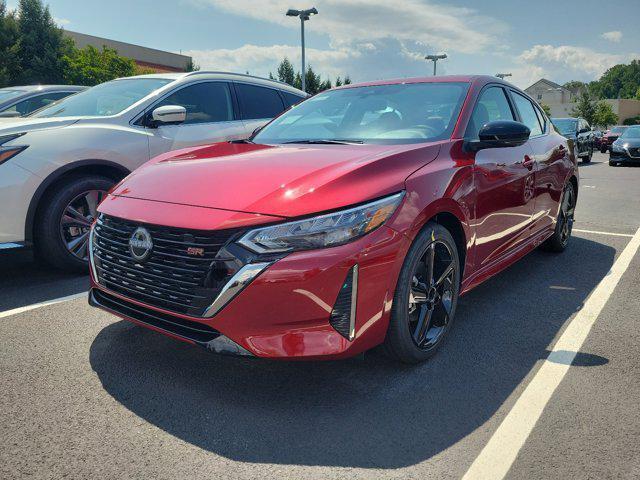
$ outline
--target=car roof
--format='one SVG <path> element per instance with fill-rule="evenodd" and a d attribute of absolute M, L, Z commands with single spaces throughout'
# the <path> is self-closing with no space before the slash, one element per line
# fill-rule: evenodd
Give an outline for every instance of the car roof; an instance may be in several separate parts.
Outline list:
<path fill-rule="evenodd" d="M 175 81 L 185 81 L 195 78 L 205 80 L 212 79 L 221 80 L 236 81 L 259 84 L 287 91 L 297 95 L 308 96 L 304 92 L 286 83 L 279 81 L 251 75 L 220 71 L 198 71 L 194 72 L 170 73 L 158 73 L 119 78 L 118 80 L 141 78 L 150 78 L 165 79 Z"/>
<path fill-rule="evenodd" d="M 89 88 L 85 86 L 69 85 L 28 85 L 26 86 L 17 86 L 1 88 L 0 91 L 3 90 L 18 91 L 27 93 L 36 92 L 44 92 L 57 90 L 76 91 L 81 91 Z"/>
<path fill-rule="evenodd" d="M 444 76 L 413 77 L 407 78 L 398 78 L 365 82 L 357 83 L 335 87 L 338 89 L 355 88 L 360 87 L 386 85 L 422 83 L 451 83 L 455 82 L 470 83 L 474 82 L 485 83 L 498 83 L 510 86 L 514 86 L 499 78 L 486 75 L 448 75 Z M 518 87 L 513 87 L 519 90 Z"/>

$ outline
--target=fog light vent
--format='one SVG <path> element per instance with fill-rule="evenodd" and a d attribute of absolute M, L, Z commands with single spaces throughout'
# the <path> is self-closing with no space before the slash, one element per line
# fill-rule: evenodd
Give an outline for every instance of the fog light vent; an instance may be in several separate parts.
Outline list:
<path fill-rule="evenodd" d="M 341 288 L 330 316 L 330 323 L 336 331 L 349 340 L 353 340 L 355 333 L 355 322 L 357 294 L 358 276 L 358 265 L 356 264 L 349 272 Z"/>

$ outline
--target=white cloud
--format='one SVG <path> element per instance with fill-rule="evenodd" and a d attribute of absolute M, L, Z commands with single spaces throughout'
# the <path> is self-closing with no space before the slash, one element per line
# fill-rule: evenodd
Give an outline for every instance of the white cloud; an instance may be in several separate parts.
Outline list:
<path fill-rule="evenodd" d="M 428 0 L 404 0 L 400 2 L 392 2 L 385 0 L 318 0 L 315 4 L 319 11 L 319 15 L 315 16 L 308 26 L 316 32 L 323 32 L 329 37 L 331 46 L 337 48 L 391 38 L 420 45 L 425 52 L 427 47 L 454 52 L 473 53 L 486 51 L 490 46 L 497 44 L 497 36 L 506 30 L 505 24 L 497 20 L 483 16 L 473 9 L 444 5 Z M 258 9 L 254 0 L 191 0 L 198 4 L 213 6 L 230 13 L 281 25 L 288 28 L 299 28 L 299 22 L 285 16 L 286 10 L 291 7 L 290 0 L 262 0 Z"/>
<path fill-rule="evenodd" d="M 621 40 L 623 35 L 621 31 L 610 31 L 602 34 L 601 33 L 601 38 L 608 40 L 612 42 L 619 43 Z"/>
<path fill-rule="evenodd" d="M 71 22 L 71 21 L 65 18 L 60 18 L 54 17 L 54 22 L 60 27 L 65 27 L 72 23 Z"/>
<path fill-rule="evenodd" d="M 306 48 L 307 65 L 310 65 L 325 78 L 335 79 L 335 77 L 349 75 L 353 81 L 373 80 L 385 78 L 417 76 L 428 74 L 428 68 L 422 55 L 414 52 L 415 45 L 406 45 L 392 39 L 382 40 L 355 45 L 350 48 L 342 47 L 331 49 Z M 291 60 L 296 70 L 300 70 L 301 53 L 299 45 L 282 45 L 260 46 L 249 44 L 233 49 L 197 50 L 183 51 L 184 54 L 192 56 L 197 64 L 203 69 L 242 72 L 248 71 L 252 74 L 266 76 L 271 72 L 275 73 L 278 64 L 285 56 Z"/>
<path fill-rule="evenodd" d="M 614 54 L 597 52 L 589 48 L 565 45 L 561 46 L 543 45 L 536 45 L 531 48 L 522 52 L 516 59 L 517 66 L 525 71 L 539 73 L 546 76 L 551 80 L 562 81 L 573 79 L 587 81 L 597 79 L 609 68 L 617 64 L 628 62 L 638 55 L 628 54 Z"/>

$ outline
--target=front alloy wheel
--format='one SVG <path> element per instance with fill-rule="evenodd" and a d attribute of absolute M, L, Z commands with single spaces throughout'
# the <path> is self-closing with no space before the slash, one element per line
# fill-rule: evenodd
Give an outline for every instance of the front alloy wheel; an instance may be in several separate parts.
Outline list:
<path fill-rule="evenodd" d="M 37 258 L 59 269 L 70 271 L 86 273 L 88 269 L 88 253 L 89 231 L 92 224 L 97 215 L 97 207 L 114 183 L 112 179 L 95 175 L 71 175 L 58 183 L 44 196 L 40 203 L 34 229 L 34 245 Z"/>
<path fill-rule="evenodd" d="M 89 190 L 78 195 L 68 204 L 64 210 L 60 223 L 60 233 L 63 241 L 69 254 L 82 261 L 88 261 L 88 244 L 90 228 L 97 215 L 97 207 L 107 194 L 105 190 Z"/>
<path fill-rule="evenodd" d="M 454 258 L 448 245 L 441 241 L 432 241 L 427 247 L 425 252 L 415 267 L 412 277 L 408 303 L 408 315 L 409 327 L 414 342 L 419 349 L 427 350 L 433 347 L 444 333 L 452 312 L 453 279 L 455 274 Z"/>
<path fill-rule="evenodd" d="M 384 348 L 389 355 L 404 363 L 416 363 L 426 360 L 435 353 L 442 343 L 453 323 L 459 290 L 461 269 L 458 251 L 454 240 L 450 232 L 442 226 L 430 221 L 415 239 L 406 257 L 398 279 L 387 336 L 384 343 Z"/>

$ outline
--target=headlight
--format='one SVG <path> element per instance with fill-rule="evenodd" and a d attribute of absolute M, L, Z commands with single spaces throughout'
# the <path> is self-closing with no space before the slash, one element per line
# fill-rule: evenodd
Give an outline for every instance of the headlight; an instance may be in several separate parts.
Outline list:
<path fill-rule="evenodd" d="M 238 242 L 255 253 L 273 253 L 322 248 L 340 245 L 358 238 L 372 231 L 382 225 L 394 212 L 404 196 L 404 191 L 385 198 L 360 206 L 298 221 L 290 222 L 252 230 L 242 237 Z"/>
<path fill-rule="evenodd" d="M 611 147 L 612 152 L 623 153 L 624 151 L 624 149 L 622 145 L 617 142 L 614 142 Z"/>
<path fill-rule="evenodd" d="M 26 146 L 4 146 L 4 144 L 9 142 L 25 134 L 20 132 L 20 134 L 16 134 L 4 136 L 0 136 L 0 164 L 1 164 L 13 157 L 28 147 Z"/>

